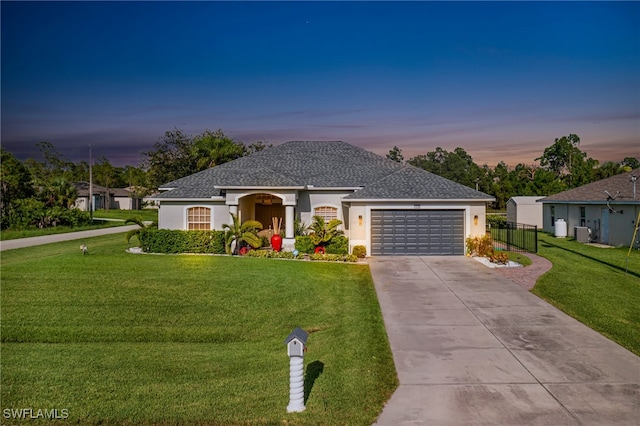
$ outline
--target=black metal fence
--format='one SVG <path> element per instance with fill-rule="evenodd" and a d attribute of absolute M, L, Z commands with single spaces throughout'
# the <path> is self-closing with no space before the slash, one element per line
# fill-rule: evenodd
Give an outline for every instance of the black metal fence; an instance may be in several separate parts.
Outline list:
<path fill-rule="evenodd" d="M 526 253 L 524 252 L 537 253 L 537 226 L 533 225 L 521 224 L 513 222 L 507 222 L 498 224 L 488 224 L 487 230 L 494 242 L 494 247 L 503 249 L 508 251 Z"/>

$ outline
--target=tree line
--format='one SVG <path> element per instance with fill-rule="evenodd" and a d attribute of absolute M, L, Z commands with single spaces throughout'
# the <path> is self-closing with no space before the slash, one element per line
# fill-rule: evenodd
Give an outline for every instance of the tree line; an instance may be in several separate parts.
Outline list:
<path fill-rule="evenodd" d="M 457 148 L 451 152 L 438 147 L 433 151 L 405 160 L 401 148 L 394 146 L 387 155 L 388 159 L 412 165 L 483 192 L 496 198 L 493 208 L 499 210 L 504 209 L 509 198 L 518 195 L 535 195 L 546 196 L 640 167 L 638 158 L 628 157 L 619 162 L 607 162 L 601 165 L 579 148 L 580 139 L 577 135 L 571 134 L 557 139 L 537 159 L 539 166 L 520 164 L 510 168 L 502 161 L 494 169 L 487 165 L 479 166 L 463 148 Z M 39 150 L 39 158 L 21 161 L 1 147 L 0 206 L 0 225 L 2 229 L 65 224 L 73 225 L 88 220 L 89 216 L 72 208 L 77 197 L 75 182 L 89 181 L 90 164 L 84 160 L 76 163 L 67 160 L 50 142 L 41 142 L 36 145 Z M 129 188 L 133 195 L 141 198 L 154 192 L 163 184 L 271 147 L 265 140 L 248 144 L 227 137 L 222 130 L 207 131 L 192 137 L 177 128 L 167 132 L 156 142 L 151 150 L 142 153 L 144 157 L 142 164 L 135 166 L 116 167 L 104 156 L 97 158 L 91 168 L 93 183 L 108 188 Z"/>
<path fill-rule="evenodd" d="M 67 160 L 50 141 L 35 144 L 39 151 L 38 157 L 20 161 L 11 153 L 1 148 L 0 197 L 0 229 L 15 229 L 64 225 L 76 225 L 90 221 L 90 215 L 73 208 L 78 195 L 75 183 L 90 181 L 90 172 L 93 183 L 104 187 L 108 190 L 115 188 L 127 188 L 136 198 L 142 198 L 155 192 L 162 184 L 270 147 L 264 140 L 247 145 L 226 136 L 222 130 L 213 131 L 207 130 L 194 137 L 188 136 L 178 128 L 165 133 L 144 156 L 144 162 L 137 166 L 116 167 L 104 156 L 98 158 L 90 164 L 86 161 L 74 162 Z"/>
<path fill-rule="evenodd" d="M 548 196 L 624 172 L 640 168 L 640 159 L 632 157 L 626 157 L 620 162 L 609 161 L 601 164 L 579 148 L 580 140 L 579 135 L 571 134 L 554 140 L 553 144 L 545 148 L 541 156 L 535 159 L 540 165 L 518 164 L 511 168 L 502 161 L 492 168 L 487 165 L 478 166 L 466 151 L 459 147 L 450 152 L 439 147 L 432 151 L 422 155 L 418 155 L 405 161 L 401 148 L 394 146 L 387 155 L 389 159 L 417 167 L 493 196 L 496 200 L 491 207 L 497 210 L 506 209 L 506 202 L 513 196 Z"/>

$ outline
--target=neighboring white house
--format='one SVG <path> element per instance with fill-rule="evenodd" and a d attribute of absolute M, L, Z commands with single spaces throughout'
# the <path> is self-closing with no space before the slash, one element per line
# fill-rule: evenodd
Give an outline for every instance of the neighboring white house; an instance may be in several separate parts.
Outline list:
<path fill-rule="evenodd" d="M 137 210 L 141 208 L 142 204 L 142 200 L 138 197 L 128 188 L 108 188 L 93 183 L 92 191 L 93 201 L 93 210 L 105 209 L 108 203 L 110 209 L 131 210 Z M 75 185 L 78 195 L 75 202 L 75 207 L 84 211 L 89 211 L 89 183 L 85 181 L 79 181 Z"/>
<path fill-rule="evenodd" d="M 511 198 L 506 202 L 507 220 L 509 222 L 538 226 L 542 230 L 543 224 L 542 204 L 536 201 L 545 198 L 540 196 L 516 196 Z"/>
<path fill-rule="evenodd" d="M 564 219 L 567 225 L 567 232 L 569 236 L 574 236 L 574 227 L 587 227 L 590 231 L 591 241 L 615 246 L 627 246 L 631 244 L 640 211 L 640 184 L 636 181 L 640 176 L 640 168 L 630 172 L 624 173 L 550 196 L 539 200 L 543 205 L 543 213 L 544 231 L 554 233 L 554 227 L 557 219 Z"/>
<path fill-rule="evenodd" d="M 350 241 L 350 247 L 363 244 L 370 255 L 465 255 L 465 237 L 484 235 L 486 203 L 495 200 L 491 196 L 409 165 L 399 163 L 343 142 L 293 141 L 258 152 L 163 185 L 155 199 L 159 205 L 159 227 L 166 229 L 222 229 L 223 224 L 231 222 L 230 213 L 241 214 L 242 220 L 257 219 L 268 229 L 272 217 L 282 218 L 285 232 L 284 247 L 290 250 L 294 247 L 294 219 L 309 225 L 314 215 L 341 220 L 343 230 Z"/>

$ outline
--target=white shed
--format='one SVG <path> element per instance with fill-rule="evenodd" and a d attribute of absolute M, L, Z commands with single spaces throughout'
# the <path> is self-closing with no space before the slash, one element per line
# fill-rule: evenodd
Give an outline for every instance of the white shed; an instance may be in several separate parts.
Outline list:
<path fill-rule="evenodd" d="M 516 196 L 509 199 L 506 204 L 507 214 L 507 221 L 512 222 L 530 225 L 534 225 L 541 229 L 543 226 L 543 204 L 536 201 L 545 197 L 537 196 Z"/>

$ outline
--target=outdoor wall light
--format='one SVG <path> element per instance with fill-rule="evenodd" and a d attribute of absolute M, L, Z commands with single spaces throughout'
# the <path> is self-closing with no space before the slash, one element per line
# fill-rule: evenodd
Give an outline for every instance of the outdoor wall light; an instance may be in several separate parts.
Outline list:
<path fill-rule="evenodd" d="M 362 226 L 363 224 L 363 217 L 364 216 L 360 215 L 358 217 L 358 222 L 359 226 Z"/>
<path fill-rule="evenodd" d="M 474 225 L 476 225 L 477 227 L 478 223 L 478 215 L 474 215 Z"/>

